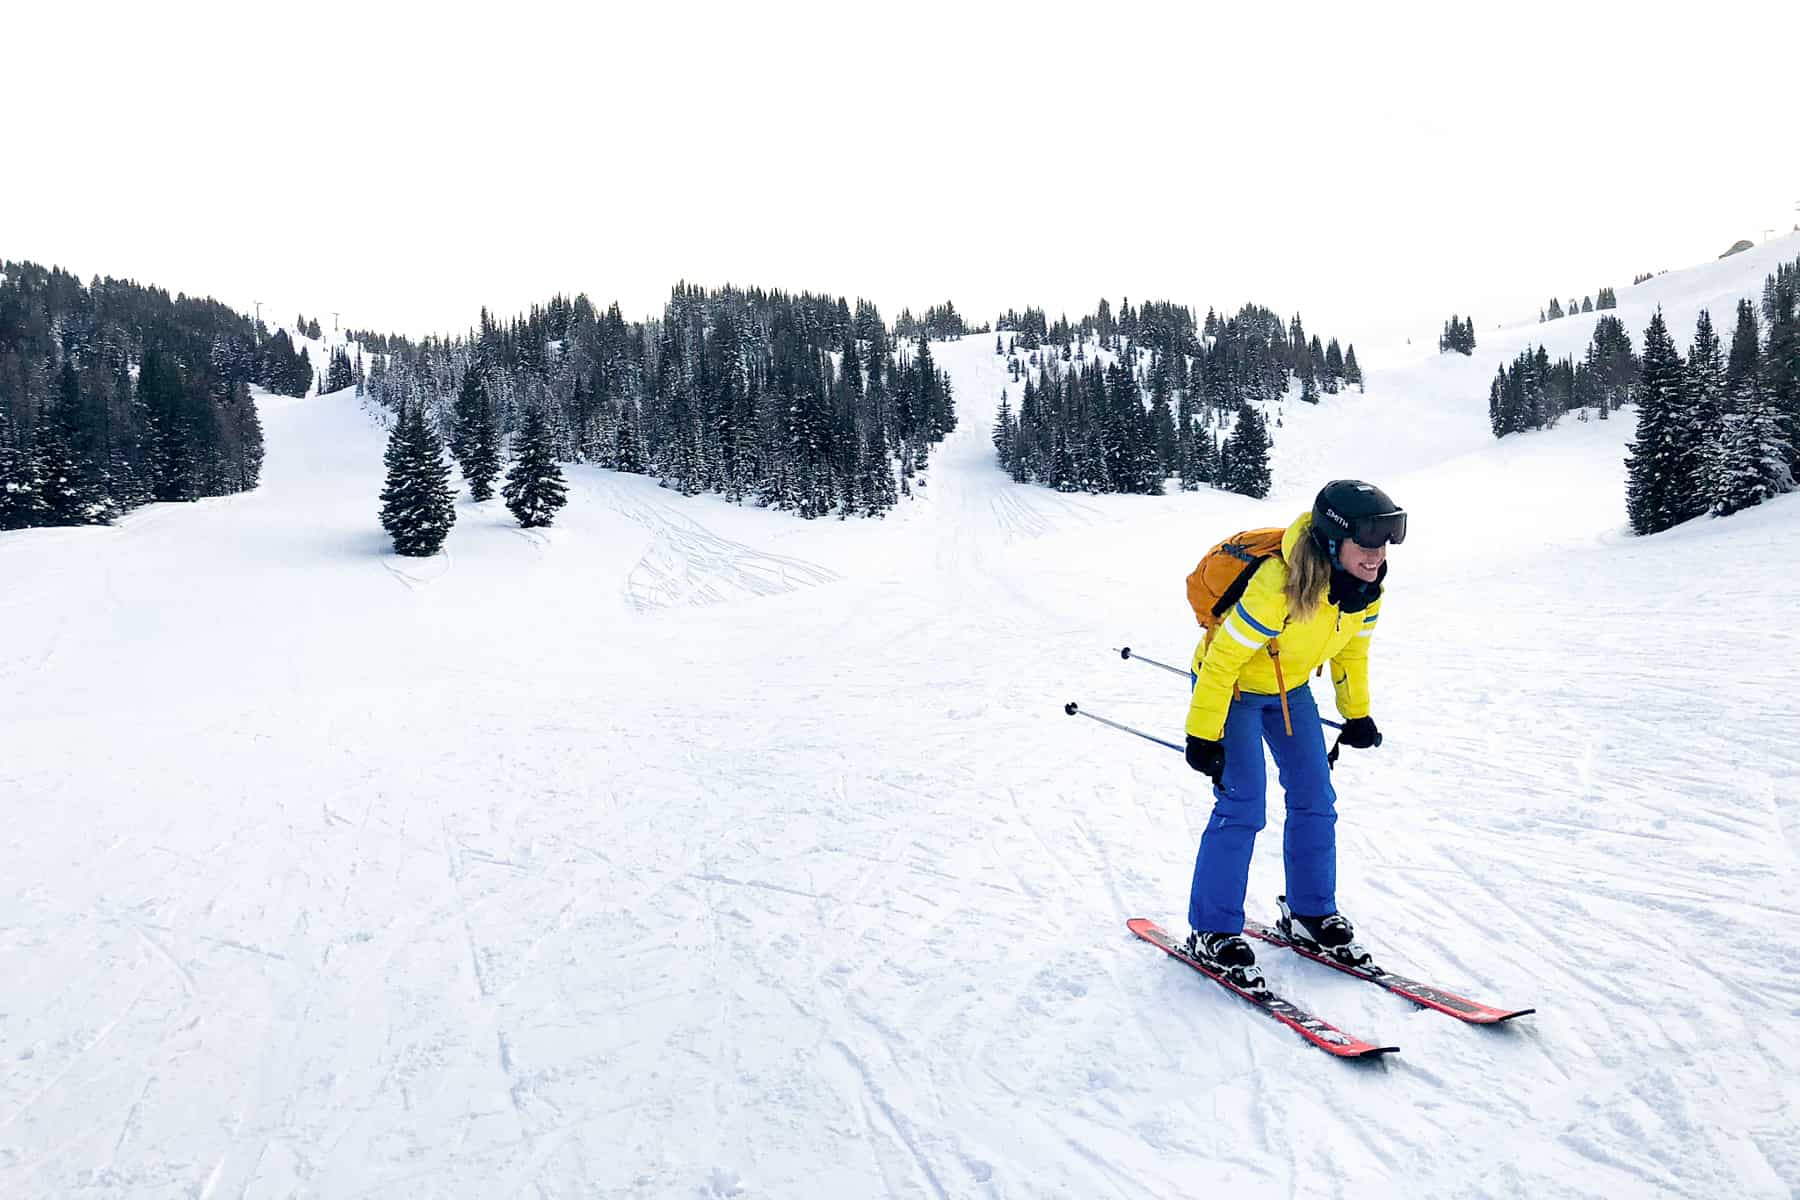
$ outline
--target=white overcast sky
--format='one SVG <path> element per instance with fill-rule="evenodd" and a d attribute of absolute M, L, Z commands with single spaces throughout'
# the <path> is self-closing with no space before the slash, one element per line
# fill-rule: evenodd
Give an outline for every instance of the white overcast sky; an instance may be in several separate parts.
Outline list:
<path fill-rule="evenodd" d="M 1364 345 L 1405 333 L 1432 338 L 1448 313 L 1472 310 L 1484 328 L 1646 270 L 1686 265 L 1799 221 L 1800 4 L 1250 4 L 629 4 L 133 3 L 9 0 L 0 78 L 10 120 L 0 164 L 0 258 L 24 258 L 275 309 L 416 334 L 468 328 L 483 303 L 505 315 L 562 290 L 651 316 L 679 278 L 867 296 L 889 317 L 948 297 L 977 320 L 1029 303 L 1077 317 L 1103 295 L 1231 307 L 1250 299 Z"/>

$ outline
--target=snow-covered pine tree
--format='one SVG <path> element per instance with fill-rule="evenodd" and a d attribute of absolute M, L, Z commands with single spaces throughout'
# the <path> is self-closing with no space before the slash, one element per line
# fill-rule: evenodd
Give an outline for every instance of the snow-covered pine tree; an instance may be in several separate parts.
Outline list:
<path fill-rule="evenodd" d="M 935 443 L 954 430 L 957 424 L 953 392 L 948 374 L 938 369 L 928 353 L 928 348 L 922 338 L 920 355 L 916 364 L 924 381 L 928 403 L 925 413 L 927 421 L 926 436 L 930 442 Z"/>
<path fill-rule="evenodd" d="M 1769 326 L 1763 357 L 1763 392 L 1774 418 L 1780 438 L 1786 443 L 1790 473 L 1800 478 L 1800 263 L 1780 269 L 1772 276 L 1766 304 Z"/>
<path fill-rule="evenodd" d="M 863 510 L 868 515 L 882 516 L 897 503 L 898 497 L 892 459 L 888 449 L 887 439 L 880 408 L 872 408 L 863 434 L 864 444 L 858 484 Z"/>
<path fill-rule="evenodd" d="M 1068 438 L 1063 424 L 1059 422 L 1050 427 L 1051 442 L 1046 467 L 1041 481 L 1055 490 L 1063 492 L 1072 492 L 1078 490 L 1072 454 L 1068 445 Z"/>
<path fill-rule="evenodd" d="M 1200 479 L 1212 486 L 1221 486 L 1224 472 L 1224 456 L 1217 438 L 1216 426 L 1198 428 L 1195 443 L 1196 462 L 1195 473 Z"/>
<path fill-rule="evenodd" d="M 1177 473 L 1177 431 L 1173 411 L 1174 373 L 1167 356 L 1159 355 L 1154 358 L 1151 372 L 1152 400 L 1148 418 L 1146 457 L 1143 474 L 1145 484 L 1154 488 L 1153 494 L 1161 494 L 1164 478 Z"/>
<path fill-rule="evenodd" d="M 1738 411 L 1728 416 L 1722 452 L 1722 468 L 1716 483 L 1712 511 L 1719 516 L 1735 513 L 1793 489 L 1795 481 L 1787 462 L 1787 446 L 1760 386 L 1753 381 L 1739 403 Z"/>
<path fill-rule="evenodd" d="M 1224 484 L 1226 489 L 1235 493 L 1256 498 L 1265 498 L 1269 493 L 1271 482 L 1268 454 L 1270 446 L 1265 423 L 1253 407 L 1246 403 L 1240 406 L 1235 424 L 1227 443 L 1225 452 L 1226 466 Z"/>
<path fill-rule="evenodd" d="M 1523 381 L 1523 409 L 1526 429 L 1542 429 L 1551 426 L 1560 415 L 1560 410 L 1555 410 L 1550 402 L 1548 386 L 1549 362 L 1547 350 L 1541 343 L 1536 352 L 1521 355 L 1519 371 Z"/>
<path fill-rule="evenodd" d="M 465 372 L 454 410 L 452 451 L 469 486 L 472 501 L 483 502 L 493 497 L 493 484 L 501 467 L 500 434 L 499 423 L 487 381 L 487 368 L 484 356 L 478 354 Z"/>
<path fill-rule="evenodd" d="M 257 408 L 245 382 L 235 382 L 227 386 L 218 407 L 217 423 L 220 434 L 220 451 L 213 487 L 216 491 L 239 492 L 254 489 L 258 484 L 265 453 L 262 428 Z"/>
<path fill-rule="evenodd" d="M 347 353 L 342 347 L 332 349 L 330 356 L 326 380 L 321 390 L 328 393 L 353 386 L 356 381 L 355 370 Z"/>
<path fill-rule="evenodd" d="M 21 529 L 42 523 L 42 508 L 34 456 L 24 447 L 17 444 L 5 403 L 0 405 L 0 531 Z"/>
<path fill-rule="evenodd" d="M 35 431 L 33 453 L 39 511 L 37 525 L 70 526 L 104 522 L 106 506 L 103 490 L 94 484 L 92 464 L 84 462 L 77 450 L 80 395 L 79 377 L 68 358 L 64 359 L 56 402 L 42 414 Z"/>
<path fill-rule="evenodd" d="M 1313 371 L 1317 390 L 1324 394 L 1336 394 L 1337 384 L 1329 369 L 1329 361 L 1319 335 L 1313 335 L 1309 344 L 1307 359 Z"/>
<path fill-rule="evenodd" d="M 1357 361 L 1353 343 L 1347 347 L 1345 357 L 1345 378 L 1347 383 L 1356 385 L 1360 393 L 1363 389 L 1363 376 L 1360 366 Z M 1472 347 L 1473 325 L 1471 319 L 1469 327 Z"/>
<path fill-rule="evenodd" d="M 1011 473 L 1015 457 L 1018 435 L 1017 424 L 1004 388 L 991 437 L 1001 469 Z"/>
<path fill-rule="evenodd" d="M 455 520 L 453 497 L 448 481 L 452 468 L 444 462 L 441 444 L 425 419 L 422 404 L 410 404 L 402 410 L 392 430 L 384 458 L 388 470 L 382 494 L 381 522 L 393 541 L 397 555 L 421 557 L 437 553 Z"/>
<path fill-rule="evenodd" d="M 1585 361 L 1594 376 L 1596 391 L 1601 401 L 1600 416 L 1604 419 L 1609 411 L 1616 411 L 1630 398 L 1638 380 L 1640 367 L 1629 335 L 1620 319 L 1610 314 L 1597 318 Z"/>
<path fill-rule="evenodd" d="M 635 401 L 627 400 L 621 409 L 613 451 L 613 462 L 615 469 L 623 473 L 644 474 L 648 472 L 647 460 L 643 449 L 644 439 L 641 424 L 641 410 Z"/>
<path fill-rule="evenodd" d="M 517 437 L 515 462 L 508 472 L 502 494 L 507 507 L 524 528 L 546 527 L 552 524 L 556 513 L 567 501 L 565 480 L 555 459 L 549 425 L 542 406 L 535 404 L 527 408 Z"/>
<path fill-rule="evenodd" d="M 1695 438 L 1689 449 L 1693 457 L 1688 469 L 1698 488 L 1701 512 L 1713 509 L 1721 486 L 1718 469 L 1723 459 L 1727 417 L 1729 409 L 1725 355 L 1708 310 L 1703 309 L 1698 313 L 1695 333 L 1687 362 L 1688 406 L 1695 429 Z"/>
<path fill-rule="evenodd" d="M 1342 350 L 1337 339 L 1333 337 L 1327 345 L 1325 360 L 1326 364 L 1326 377 L 1330 381 L 1326 391 L 1335 394 L 1346 381 L 1346 365 Z"/>
<path fill-rule="evenodd" d="M 1693 417 L 1685 365 L 1669 334 L 1659 306 L 1646 330 L 1641 375 L 1634 397 L 1639 410 L 1636 435 L 1627 452 L 1627 512 L 1634 532 L 1643 536 L 1673 527 L 1706 509 L 1695 474 L 1697 431 Z"/>
<path fill-rule="evenodd" d="M 1174 472 L 1178 478 L 1178 488 L 1183 491 L 1194 491 L 1207 481 L 1200 476 L 1200 461 L 1198 455 L 1198 443 L 1201 436 L 1197 423 L 1198 397 L 1191 387 L 1195 380 L 1189 379 L 1189 385 L 1181 394 L 1175 418 L 1177 434 Z"/>
<path fill-rule="evenodd" d="M 1788 446 L 1765 394 L 1760 348 L 1760 333 L 1755 306 L 1748 299 L 1739 301 L 1736 324 L 1726 366 L 1726 406 L 1722 434 L 1715 458 L 1708 462 L 1707 487 L 1713 513 L 1721 516 L 1745 509 L 1791 489 L 1794 482 L 1788 459 Z"/>

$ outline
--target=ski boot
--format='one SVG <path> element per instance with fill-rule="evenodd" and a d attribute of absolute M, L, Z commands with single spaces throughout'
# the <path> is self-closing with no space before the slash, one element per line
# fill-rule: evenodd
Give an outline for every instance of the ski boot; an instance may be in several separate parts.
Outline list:
<path fill-rule="evenodd" d="M 1266 980 L 1255 961 L 1255 955 L 1246 939 L 1236 934 L 1197 931 L 1190 933 L 1184 945 L 1185 952 L 1209 970 L 1224 978 L 1237 988 L 1259 995 L 1267 992 Z"/>
<path fill-rule="evenodd" d="M 1339 912 L 1317 917 L 1300 916 L 1292 912 L 1285 896 L 1279 896 L 1278 901 L 1280 915 L 1275 927 L 1282 937 L 1301 949 L 1330 958 L 1349 966 L 1367 966 L 1372 960 L 1372 955 L 1355 940 L 1353 925 Z"/>

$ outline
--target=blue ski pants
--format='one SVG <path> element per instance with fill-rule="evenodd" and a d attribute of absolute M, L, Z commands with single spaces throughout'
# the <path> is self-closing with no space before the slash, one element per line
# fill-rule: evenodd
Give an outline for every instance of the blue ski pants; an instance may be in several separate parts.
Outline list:
<path fill-rule="evenodd" d="M 1266 825 L 1264 741 L 1273 753 L 1286 799 L 1283 851 L 1288 901 L 1293 912 L 1313 916 L 1336 912 L 1335 800 L 1321 721 L 1310 688 L 1304 683 L 1287 694 L 1294 734 L 1286 734 L 1279 696 L 1242 693 L 1231 704 L 1223 733 L 1224 773 L 1214 790 L 1214 810 L 1200 841 L 1190 898 L 1189 923 L 1197 931 L 1242 933 L 1244 904 L 1255 837 Z"/>

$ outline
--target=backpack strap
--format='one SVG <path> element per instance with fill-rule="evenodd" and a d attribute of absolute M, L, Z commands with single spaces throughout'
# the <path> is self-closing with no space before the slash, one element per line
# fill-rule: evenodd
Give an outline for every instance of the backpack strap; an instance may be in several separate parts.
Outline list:
<path fill-rule="evenodd" d="M 1271 659 L 1277 683 L 1286 734 L 1292 738 L 1293 732 L 1284 679 L 1281 665 L 1278 638 L 1271 638 L 1267 645 L 1267 651 Z"/>
<path fill-rule="evenodd" d="M 1272 556 L 1251 554 L 1242 547 L 1228 543 L 1222 547 L 1222 552 L 1247 564 L 1246 568 L 1227 586 L 1213 607 L 1212 614 L 1216 621 L 1222 618 L 1242 597 L 1251 579 L 1262 564 Z"/>
<path fill-rule="evenodd" d="M 1253 575 L 1271 555 L 1255 555 L 1235 543 L 1225 543 L 1220 551 L 1246 563 L 1246 567 L 1226 589 L 1213 609 L 1215 624 L 1207 629 L 1205 645 L 1209 647 L 1217 627 L 1217 620 L 1240 601 Z M 1279 637 L 1269 638 L 1266 648 L 1275 673 L 1286 735 L 1292 737 L 1293 731 L 1280 655 Z M 1234 699 L 1242 695 L 1234 684 Z"/>

